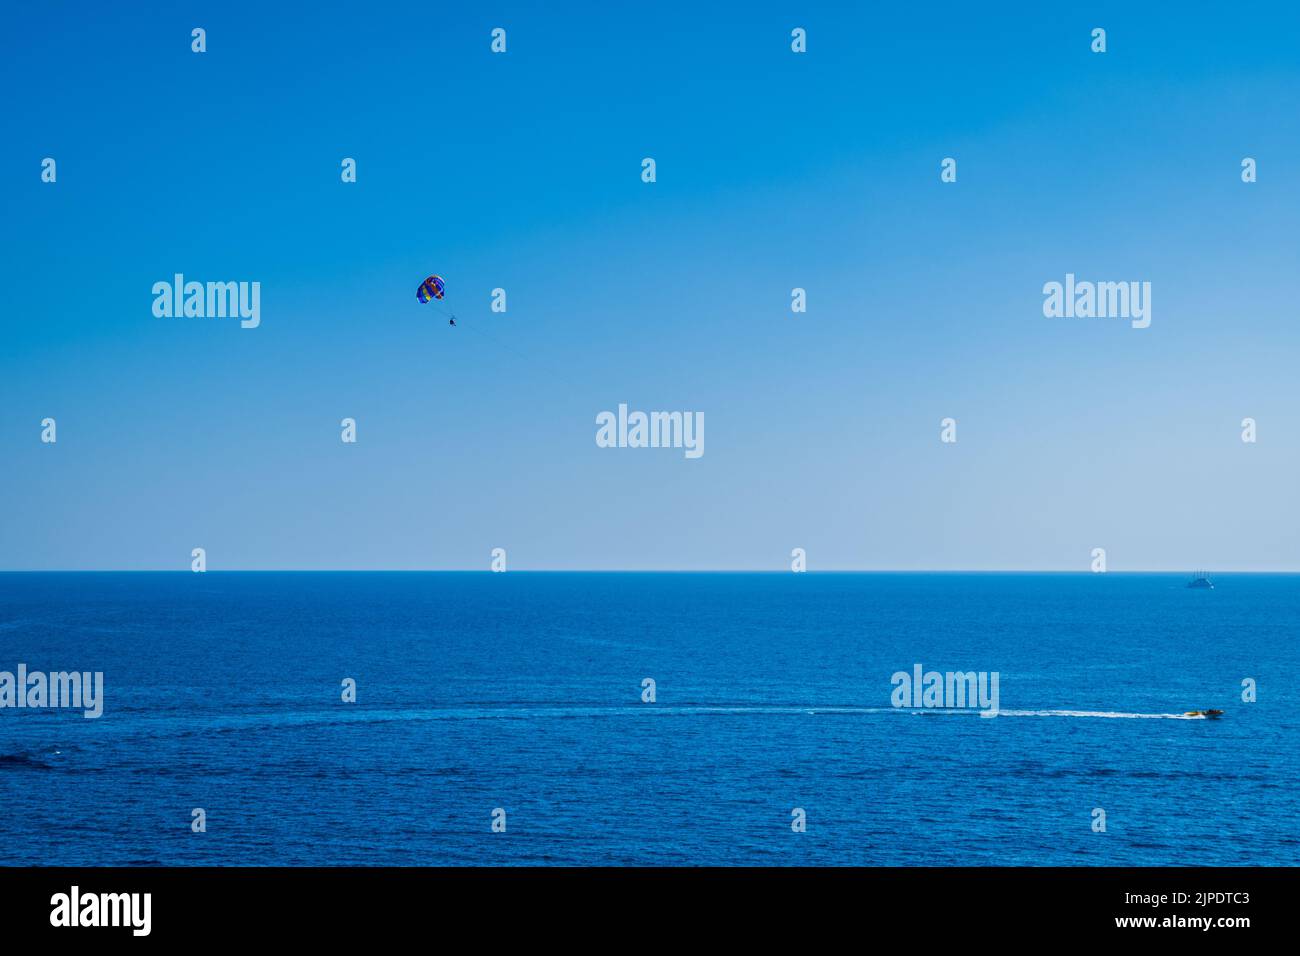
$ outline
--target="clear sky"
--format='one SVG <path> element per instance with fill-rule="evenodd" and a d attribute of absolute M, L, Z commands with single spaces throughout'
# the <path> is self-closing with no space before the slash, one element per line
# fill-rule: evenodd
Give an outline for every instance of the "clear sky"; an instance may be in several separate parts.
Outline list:
<path fill-rule="evenodd" d="M 1300 207 L 1300 16 L 1294 5 L 1082 4 L 312 4 L 225 3 L 25 4 L 11 9 L 0 47 L 4 118 L 0 194 L 5 292 L 0 383 L 0 569 L 188 569 L 191 548 L 206 547 L 209 569 L 487 568 L 492 548 L 507 548 L 510 569 L 787 569 L 793 547 L 806 548 L 809 569 L 1087 569 L 1093 547 L 1107 548 L 1110 569 L 1300 569 L 1297 217 Z M 1083 279 L 1152 282 L 1152 322 L 1043 317 L 1043 285 L 1069 273 Z M 618 407 L 704 412 L 705 451 L 597 448 L 595 415 Z M 189 280 L 261 282 L 261 327 L 227 319 L 154 317 L 152 285 L 182 272 Z M 415 300 L 416 285 L 430 272 L 444 276 L 459 329 Z M 940 183 L 942 158 L 958 159 L 958 182 Z M 790 52 L 792 28 L 807 28 L 808 53 Z M 791 313 L 791 288 L 807 289 L 808 312 Z M 1257 159 L 1259 182 L 1241 182 L 1242 157 Z M 956 444 L 939 441 L 942 418 L 958 420 Z M 489 311 L 493 288 L 507 289 L 508 313 Z M 343 417 L 357 419 L 357 444 L 339 440 Z M 1107 29 L 1107 53 L 1090 52 L 1092 28 Z M 356 158 L 358 182 L 340 182 L 342 158 Z M 207 53 L 191 53 L 192 28 L 207 29 Z M 44 417 L 57 419 L 57 444 L 40 442 Z M 492 28 L 507 30 L 507 53 L 490 52 Z M 1258 421 L 1258 442 L 1241 442 L 1242 418 Z M 57 183 L 41 182 L 42 158 L 57 160 Z M 641 182 L 642 158 L 657 160 L 657 183 Z"/>

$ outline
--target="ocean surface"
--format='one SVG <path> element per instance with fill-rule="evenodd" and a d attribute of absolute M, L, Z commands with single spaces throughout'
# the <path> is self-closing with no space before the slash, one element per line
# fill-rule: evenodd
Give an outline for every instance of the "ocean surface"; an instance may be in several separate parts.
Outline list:
<path fill-rule="evenodd" d="M 1300 864 L 1300 575 L 1216 575 L 1214 591 L 1187 590 L 1185 576 L 1153 574 L 509 573 L 0 573 L 0 671 L 103 671 L 104 716 L 91 720 L 71 710 L 0 709 L 0 864 L 795 865 L 1225 865 Z M 998 672 L 1001 715 L 891 707 L 893 673 L 923 669 Z M 1222 708 L 1222 719 L 1182 719 L 1185 710 Z M 192 809 L 206 810 L 206 833 L 191 832 Z M 1258 682 L 1258 701 L 1242 702 L 1244 678 Z M 793 809 L 806 811 L 807 832 L 792 831 Z M 493 809 L 505 810 L 506 832 L 492 832 Z M 345 678 L 356 680 L 356 702 L 341 700 Z M 641 701 L 644 678 L 655 680 L 655 702 Z M 1093 832 L 1094 808 L 1105 810 L 1106 832 Z"/>

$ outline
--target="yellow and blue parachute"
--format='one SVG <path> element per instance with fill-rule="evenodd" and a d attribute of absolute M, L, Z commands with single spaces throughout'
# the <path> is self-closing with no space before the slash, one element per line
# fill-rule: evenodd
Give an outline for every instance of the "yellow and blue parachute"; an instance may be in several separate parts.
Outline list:
<path fill-rule="evenodd" d="M 427 277 L 419 286 L 417 290 L 417 298 L 420 303 L 431 304 L 433 308 L 449 318 L 449 325 L 456 326 L 456 315 L 437 304 L 436 300 L 444 300 L 446 286 L 443 278 L 435 274 Z"/>
<path fill-rule="evenodd" d="M 445 290 L 445 282 L 439 275 L 430 275 L 422 282 L 417 291 L 417 298 L 422 303 L 427 303 L 434 299 L 440 300 L 444 298 Z"/>

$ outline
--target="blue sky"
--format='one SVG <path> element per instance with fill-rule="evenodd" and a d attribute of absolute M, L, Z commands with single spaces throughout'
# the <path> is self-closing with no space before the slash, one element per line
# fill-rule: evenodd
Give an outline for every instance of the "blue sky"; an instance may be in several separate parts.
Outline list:
<path fill-rule="evenodd" d="M 487 5 L 314 5 L 310 15 L 259 4 L 148 3 L 111 13 L 54 2 L 15 9 L 0 48 L 7 123 L 0 173 L 7 298 L 0 355 L 0 569 L 188 568 L 191 547 L 207 548 L 209 568 L 486 568 L 492 547 L 506 547 L 511 569 L 787 568 L 792 547 L 806 548 L 810 569 L 1087 569 L 1092 547 L 1106 547 L 1111 569 L 1298 569 L 1297 274 L 1300 66 L 1292 41 L 1300 20 L 1293 7 L 1133 9 L 1131 4 L 858 6 L 821 4 Z M 1065 277 L 1152 282 L 1152 327 L 1138 331 L 1119 319 L 1045 319 L 1041 286 Z M 260 281 L 262 326 L 247 331 L 229 319 L 154 317 L 152 285 L 180 271 L 190 279 Z M 594 416 L 625 401 L 634 409 L 703 411 L 707 453 L 596 447 Z M 415 302 L 415 286 L 431 271 L 444 275 L 460 329 Z M 939 442 L 940 419 L 958 419 L 958 443 Z M 358 420 L 358 444 L 339 441 L 341 418 Z M 808 29 L 808 53 L 790 52 L 791 28 Z M 939 162 L 958 159 L 958 183 L 940 183 Z M 808 289 L 808 313 L 790 313 L 794 286 Z M 489 52 L 492 28 L 507 29 L 508 53 Z M 39 442 L 45 416 L 58 420 L 58 444 Z M 1259 182 L 1240 182 L 1244 156 L 1258 159 Z M 492 288 L 507 289 L 509 312 L 489 311 Z M 357 159 L 358 182 L 340 182 L 341 158 Z M 1239 440 L 1245 416 L 1260 423 L 1256 445 Z M 1089 52 L 1095 26 L 1107 29 L 1108 52 Z M 45 156 L 58 160 L 58 182 L 39 181 Z M 206 28 L 208 52 L 190 52 L 193 27 Z M 644 156 L 656 158 L 658 182 L 640 182 Z"/>

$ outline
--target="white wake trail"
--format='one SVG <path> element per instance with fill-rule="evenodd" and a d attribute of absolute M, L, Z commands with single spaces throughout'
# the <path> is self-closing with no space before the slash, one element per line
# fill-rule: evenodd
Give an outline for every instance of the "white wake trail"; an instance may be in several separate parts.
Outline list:
<path fill-rule="evenodd" d="M 1104 711 L 1057 710 L 999 710 L 999 716 L 1071 717 L 1126 719 L 1158 719 L 1201 720 L 1208 719 L 1203 715 L 1167 713 L 1135 713 Z"/>

